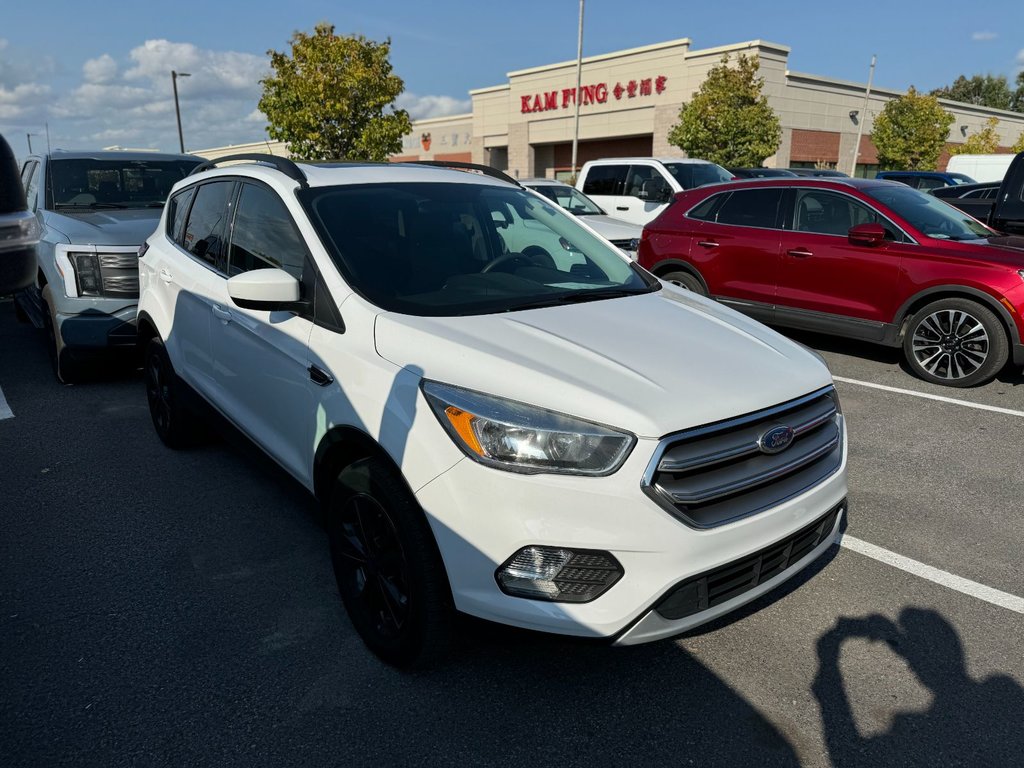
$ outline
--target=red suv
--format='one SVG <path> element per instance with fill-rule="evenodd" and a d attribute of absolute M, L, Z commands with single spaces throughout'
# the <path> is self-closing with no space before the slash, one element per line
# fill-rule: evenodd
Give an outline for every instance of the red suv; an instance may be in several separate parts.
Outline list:
<path fill-rule="evenodd" d="M 942 201 L 899 183 L 857 179 L 830 180 L 782 178 L 728 183 L 699 188 L 676 195 L 674 203 L 644 228 L 637 261 L 665 281 L 715 298 L 766 323 L 839 335 L 902 348 L 912 370 L 924 380 L 955 387 L 968 387 L 993 379 L 1011 356 L 1015 365 L 1024 365 L 1024 320 L 1024 250 L 1006 246 L 1010 240 Z"/>

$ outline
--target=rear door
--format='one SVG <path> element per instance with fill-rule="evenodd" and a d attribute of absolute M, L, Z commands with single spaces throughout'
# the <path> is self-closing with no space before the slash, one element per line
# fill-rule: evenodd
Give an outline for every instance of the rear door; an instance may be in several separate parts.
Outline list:
<path fill-rule="evenodd" d="M 796 188 L 786 195 L 787 229 L 781 233 L 782 247 L 781 268 L 776 294 L 778 323 L 873 339 L 881 338 L 878 324 L 891 321 L 889 314 L 896 290 L 902 254 L 908 248 L 918 247 L 900 242 L 904 237 L 900 230 L 878 211 L 850 195 L 821 188 Z M 848 238 L 849 227 L 864 223 L 881 223 L 888 233 L 886 243 L 876 246 L 855 245 Z M 836 320 L 851 327 L 844 330 L 832 327 Z"/>
<path fill-rule="evenodd" d="M 765 187 L 757 189 L 741 189 L 714 196 L 691 212 L 689 217 L 698 220 L 693 227 L 689 251 L 690 259 L 704 277 L 711 295 L 765 322 L 771 321 L 780 264 L 781 206 L 783 187 Z"/>
<path fill-rule="evenodd" d="M 583 180 L 582 192 L 615 217 L 624 219 L 623 212 L 629 209 L 625 193 L 627 176 L 629 172 L 629 164 L 599 164 L 590 166 Z"/>

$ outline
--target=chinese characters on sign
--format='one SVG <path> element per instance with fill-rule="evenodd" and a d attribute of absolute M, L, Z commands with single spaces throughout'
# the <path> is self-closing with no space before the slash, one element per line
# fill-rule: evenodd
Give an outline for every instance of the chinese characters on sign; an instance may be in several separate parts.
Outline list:
<path fill-rule="evenodd" d="M 624 84 L 617 81 L 611 89 L 607 83 L 601 83 L 582 86 L 580 90 L 580 105 L 607 103 L 610 95 L 616 100 L 629 99 L 663 93 L 667 88 L 667 77 L 662 74 L 654 78 L 647 78 L 640 80 L 630 80 Z M 521 96 L 521 113 L 541 112 L 560 108 L 565 109 L 576 102 L 576 88 L 564 88 L 563 89 Z"/>
<path fill-rule="evenodd" d="M 439 133 L 424 132 L 418 135 L 410 134 L 403 138 L 403 151 L 414 152 L 421 148 L 425 152 L 430 152 L 432 147 L 436 150 L 439 146 L 445 148 L 451 148 L 455 147 L 468 150 L 471 146 L 471 132 L 463 130 L 448 130 L 447 132 Z"/>

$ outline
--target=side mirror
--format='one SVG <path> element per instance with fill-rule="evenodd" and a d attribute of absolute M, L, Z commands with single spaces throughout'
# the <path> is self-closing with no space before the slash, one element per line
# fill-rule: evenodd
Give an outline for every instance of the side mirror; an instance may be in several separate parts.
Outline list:
<path fill-rule="evenodd" d="M 853 226 L 848 231 L 848 238 L 850 242 L 856 245 L 871 246 L 877 246 L 882 244 L 885 239 L 885 231 L 882 225 L 877 223 L 866 223 Z"/>
<path fill-rule="evenodd" d="M 250 270 L 230 278 L 227 282 L 228 293 L 234 303 L 243 308 L 267 311 L 293 311 L 300 308 L 300 285 L 298 280 L 281 268 Z"/>

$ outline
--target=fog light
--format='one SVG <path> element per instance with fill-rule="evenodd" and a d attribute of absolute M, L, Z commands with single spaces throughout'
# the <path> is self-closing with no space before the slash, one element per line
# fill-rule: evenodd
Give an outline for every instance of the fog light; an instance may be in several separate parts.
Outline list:
<path fill-rule="evenodd" d="M 496 579 L 503 592 L 512 596 L 558 602 L 584 603 L 595 599 L 620 579 L 624 572 L 617 560 L 609 552 L 538 546 L 528 546 L 515 553 L 496 573 Z"/>

